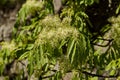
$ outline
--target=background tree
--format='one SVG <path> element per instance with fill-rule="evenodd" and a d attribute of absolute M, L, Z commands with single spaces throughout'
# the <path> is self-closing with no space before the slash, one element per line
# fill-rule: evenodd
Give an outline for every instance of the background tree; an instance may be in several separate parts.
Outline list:
<path fill-rule="evenodd" d="M 120 65 L 119 42 L 120 44 L 119 38 L 119 34 L 120 20 L 119 16 L 120 2 L 119 0 L 74 0 L 76 1 L 70 0 L 58 0 L 58 2 L 61 1 L 60 5 L 56 6 L 55 0 L 27 0 L 19 11 L 15 26 L 13 31 L 12 40 L 9 42 L 1 42 L 2 46 L 0 57 L 1 60 L 0 65 L 0 71 L 2 76 L 6 78 L 14 80 L 19 79 L 17 80 L 36 79 L 45 79 L 47 78 L 51 80 L 58 80 L 63 79 L 69 72 L 71 76 L 70 80 L 71 79 L 76 80 L 80 80 L 84 79 L 89 80 L 93 80 L 93 79 L 97 80 L 101 78 L 119 78 L 120 73 L 119 72 Z"/>

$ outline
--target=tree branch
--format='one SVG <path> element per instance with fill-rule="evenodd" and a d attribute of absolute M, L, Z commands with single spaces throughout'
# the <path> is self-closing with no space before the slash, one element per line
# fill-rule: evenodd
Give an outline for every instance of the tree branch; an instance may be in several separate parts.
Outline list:
<path fill-rule="evenodd" d="M 55 72 L 52 74 L 51 74 L 47 76 L 40 76 L 41 79 L 44 79 L 49 78 L 54 76 L 55 74 L 56 71 L 57 73 L 57 70 L 49 70 L 53 72 Z M 48 71 L 42 74 L 42 75 L 48 72 Z"/>
<path fill-rule="evenodd" d="M 93 77 L 97 77 L 110 78 L 115 78 L 119 76 L 117 73 L 117 75 L 113 75 L 107 76 L 96 74 L 90 73 L 86 71 L 81 71 L 83 74 L 88 75 Z"/>
<path fill-rule="evenodd" d="M 93 77 L 97 77 L 108 78 L 115 78 L 119 76 L 119 73 L 115 74 L 117 75 L 111 75 L 107 76 L 105 75 L 95 74 L 85 71 L 83 71 L 79 69 L 77 70 L 86 75 L 88 75 Z M 41 79 L 44 79 L 53 77 L 55 74 L 54 72 L 53 74 L 46 76 L 41 76 Z M 50 71 L 57 72 L 57 70 L 56 70 L 52 70 Z M 73 71 L 68 71 L 65 73 L 69 73 Z"/>
<path fill-rule="evenodd" d="M 100 39 L 103 40 L 108 41 L 108 43 L 104 45 L 102 45 L 95 43 L 91 43 L 94 45 L 102 47 L 108 47 L 106 46 L 110 45 L 110 43 L 114 40 L 112 39 Z"/>

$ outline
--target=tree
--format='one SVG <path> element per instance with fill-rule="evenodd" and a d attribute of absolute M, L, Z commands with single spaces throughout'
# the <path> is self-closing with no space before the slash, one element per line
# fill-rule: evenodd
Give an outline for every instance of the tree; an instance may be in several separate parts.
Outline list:
<path fill-rule="evenodd" d="M 1 75 L 6 76 L 10 79 L 32 79 L 33 77 L 41 80 L 42 79 L 59 80 L 63 78 L 67 73 L 71 73 L 71 79 L 76 80 L 83 79 L 90 80 L 94 79 L 96 80 L 100 77 L 105 78 L 119 78 L 120 59 L 119 48 L 119 44 L 120 42 L 119 37 L 120 17 L 118 16 L 120 7 L 120 1 L 108 0 L 74 0 L 76 1 L 70 0 L 62 0 L 61 6 L 57 9 L 53 0 L 27 0 L 26 2 L 19 11 L 17 20 L 14 28 L 13 35 L 11 42 L 2 42 L 2 48 L 0 52 L 0 57 L 1 61 L 0 68 Z M 21 65 L 23 66 L 18 70 L 12 72 L 14 64 Z M 16 69 L 20 67 L 18 65 Z M 116 16 L 118 17 L 111 17 Z"/>

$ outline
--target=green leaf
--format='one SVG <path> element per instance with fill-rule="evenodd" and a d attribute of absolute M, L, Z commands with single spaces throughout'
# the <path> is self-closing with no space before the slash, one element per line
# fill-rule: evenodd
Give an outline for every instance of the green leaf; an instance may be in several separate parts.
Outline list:
<path fill-rule="evenodd" d="M 93 78 L 89 78 L 89 80 L 98 80 L 98 77 L 91 77 Z"/>
<path fill-rule="evenodd" d="M 29 57 L 28 59 L 30 63 L 28 65 L 29 75 L 31 76 L 33 74 L 34 68 L 33 62 L 34 60 L 33 54 L 34 53 L 30 52 Z"/>
<path fill-rule="evenodd" d="M 69 47 L 67 52 L 68 52 L 67 56 L 69 57 L 72 52 L 72 50 L 74 46 L 75 40 L 73 39 L 74 40 L 70 41 L 68 45 Z"/>
<path fill-rule="evenodd" d="M 30 52 L 26 52 L 20 56 L 18 60 L 22 60 L 28 57 L 29 53 Z"/>
<path fill-rule="evenodd" d="M 72 80 L 80 80 L 80 77 L 79 77 L 77 72 L 73 71 L 72 76 Z"/>
<path fill-rule="evenodd" d="M 60 80 L 62 77 L 62 73 L 60 71 L 56 73 L 54 77 L 54 80 Z"/>
<path fill-rule="evenodd" d="M 26 47 L 27 50 L 32 50 L 34 46 L 34 44 L 28 44 Z"/>
<path fill-rule="evenodd" d="M 64 40 L 62 40 L 60 45 L 59 48 L 60 50 L 62 47 L 63 46 L 68 42 Z"/>
<path fill-rule="evenodd" d="M 113 74 L 114 76 L 116 72 L 117 71 L 114 70 L 110 71 L 110 73 L 111 77 Z"/>
<path fill-rule="evenodd" d="M 73 63 L 76 51 L 76 43 L 74 46 L 73 52 L 71 58 L 71 63 Z"/>
<path fill-rule="evenodd" d="M 120 3 L 118 7 L 116 10 L 116 14 L 118 14 L 120 10 Z"/>

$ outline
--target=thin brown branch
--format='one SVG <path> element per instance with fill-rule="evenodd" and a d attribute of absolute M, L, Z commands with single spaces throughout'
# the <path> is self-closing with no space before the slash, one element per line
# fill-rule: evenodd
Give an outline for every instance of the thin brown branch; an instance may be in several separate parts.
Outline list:
<path fill-rule="evenodd" d="M 94 74 L 86 71 L 81 71 L 83 74 L 88 75 L 93 77 L 97 77 L 110 78 L 115 78 L 119 76 L 118 74 L 116 75 L 105 76 L 105 75 Z"/>
<path fill-rule="evenodd" d="M 55 74 L 56 73 L 50 75 L 42 77 L 41 78 L 43 79 L 50 78 L 54 76 Z"/>
<path fill-rule="evenodd" d="M 112 39 L 101 39 L 107 41 L 108 41 L 108 43 L 104 45 L 102 45 L 95 43 L 91 43 L 94 45 L 102 47 L 106 47 L 110 45 L 110 43 L 114 40 Z"/>
<path fill-rule="evenodd" d="M 98 77 L 107 78 L 115 78 L 119 76 L 119 74 L 106 76 L 107 75 L 104 75 L 96 74 L 85 71 L 83 71 L 79 69 L 78 71 L 79 71 L 84 74 L 87 75 L 94 77 Z M 50 71 L 56 72 L 52 74 L 47 76 L 42 76 L 39 78 L 43 79 L 50 78 L 54 76 L 57 71 L 58 70 L 52 70 Z M 67 73 L 71 72 L 73 71 L 69 71 Z"/>
<path fill-rule="evenodd" d="M 54 76 L 55 74 L 56 71 L 57 73 L 57 70 L 48 70 L 54 72 L 53 74 L 47 75 L 49 76 L 41 76 L 42 80 L 43 79 L 49 78 Z M 43 75 L 49 71 L 47 71 L 42 74 Z"/>
<path fill-rule="evenodd" d="M 102 38 L 98 38 L 96 39 L 107 41 L 113 41 L 115 39 L 106 39 Z"/>

